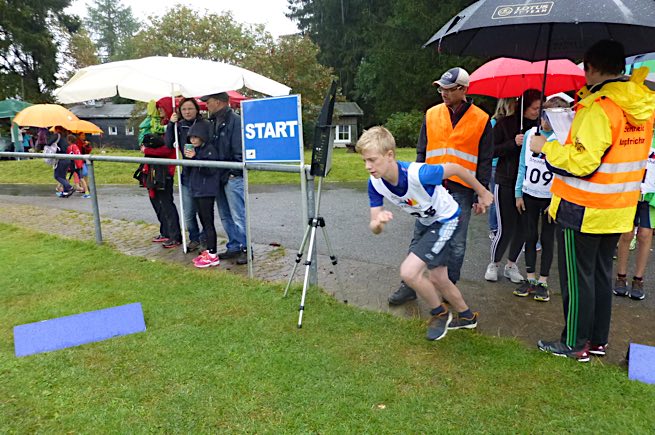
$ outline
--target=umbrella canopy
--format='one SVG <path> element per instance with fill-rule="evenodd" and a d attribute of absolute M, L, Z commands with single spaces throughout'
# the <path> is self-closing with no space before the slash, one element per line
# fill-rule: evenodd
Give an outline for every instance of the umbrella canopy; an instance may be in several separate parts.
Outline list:
<path fill-rule="evenodd" d="M 101 128 L 89 121 L 78 119 L 71 121 L 66 124 L 61 126 L 74 133 L 100 134 L 104 133 Z"/>
<path fill-rule="evenodd" d="M 28 107 L 20 111 L 14 118 L 14 122 L 21 126 L 41 127 L 64 126 L 72 121 L 78 120 L 77 116 L 62 106 L 55 104 L 37 104 Z"/>
<path fill-rule="evenodd" d="M 526 89 L 541 89 L 544 77 L 544 61 L 536 62 L 507 58 L 498 58 L 486 63 L 473 72 L 470 76 L 469 94 L 485 95 L 498 98 L 519 97 Z M 565 91 L 578 90 L 585 84 L 585 73 L 571 61 L 564 59 L 550 60 L 548 65 L 545 95 L 550 95 Z"/>
<path fill-rule="evenodd" d="M 56 98 L 63 103 L 70 103 L 111 97 L 117 94 L 125 98 L 141 101 L 148 101 L 170 95 L 192 97 L 239 89 L 244 87 L 268 95 L 275 96 L 286 95 L 290 92 L 290 88 L 273 80 L 245 69 L 224 63 L 198 59 L 154 56 L 138 59 L 114 62 L 87 67 L 80 70 L 63 86 L 55 91 Z"/>
<path fill-rule="evenodd" d="M 31 106 L 31 104 L 20 100 L 12 99 L 8 99 L 0 101 L 0 118 L 12 118 L 19 112 L 25 108 Z"/>
<path fill-rule="evenodd" d="M 486 57 L 509 57 L 535 61 L 551 58 L 580 59 L 587 48 L 601 39 L 615 39 L 624 45 L 627 56 L 652 51 L 655 38 L 655 8 L 652 0 L 595 0 L 591 2 L 579 2 L 568 0 L 541 1 L 537 0 L 479 0 L 459 13 L 430 38 L 425 45 L 436 45 L 439 50 L 453 54 Z"/>

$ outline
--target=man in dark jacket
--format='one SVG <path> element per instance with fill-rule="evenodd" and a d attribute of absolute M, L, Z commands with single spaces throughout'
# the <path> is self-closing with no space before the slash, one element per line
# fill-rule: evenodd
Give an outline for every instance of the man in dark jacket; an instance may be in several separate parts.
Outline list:
<path fill-rule="evenodd" d="M 236 264 L 247 264 L 246 246 L 244 184 L 242 170 L 226 169 L 221 169 L 218 193 L 216 199 L 218 209 L 222 224 L 228 239 L 225 251 L 219 254 L 220 259 L 236 258 Z M 200 99 L 206 102 L 212 127 L 210 142 L 215 146 L 218 151 L 220 161 L 226 161 L 243 162 L 242 151 L 241 119 L 229 106 L 229 98 L 227 93 L 223 92 L 205 96 Z"/>

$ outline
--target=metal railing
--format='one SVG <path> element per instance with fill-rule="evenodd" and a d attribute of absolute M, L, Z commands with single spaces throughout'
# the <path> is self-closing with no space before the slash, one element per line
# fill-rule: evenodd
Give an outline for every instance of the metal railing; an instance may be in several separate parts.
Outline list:
<path fill-rule="evenodd" d="M 96 241 L 97 244 L 102 244 L 102 233 L 97 191 L 96 187 L 94 162 L 98 161 L 103 162 L 131 163 L 140 164 L 173 165 L 185 167 L 203 167 L 225 169 L 245 169 L 246 180 L 248 170 L 294 173 L 304 173 L 304 179 L 308 184 L 306 189 L 301 185 L 305 199 L 303 203 L 303 223 L 314 217 L 314 184 L 309 165 L 300 165 L 273 163 L 236 162 L 220 161 L 205 161 L 186 159 L 172 159 L 141 157 L 111 156 L 93 154 L 85 155 L 12 152 L 0 152 L 0 157 L 13 157 L 21 160 L 34 159 L 82 160 L 87 163 L 89 182 L 89 187 L 91 194 Z M 248 254 L 250 255 L 251 243 L 250 237 L 249 222 L 248 190 L 246 181 L 246 193 L 245 191 Z M 310 272 L 310 280 L 313 285 L 317 282 L 317 273 L 316 262 L 314 262 Z M 249 276 L 253 278 L 252 261 L 248 261 Z"/>

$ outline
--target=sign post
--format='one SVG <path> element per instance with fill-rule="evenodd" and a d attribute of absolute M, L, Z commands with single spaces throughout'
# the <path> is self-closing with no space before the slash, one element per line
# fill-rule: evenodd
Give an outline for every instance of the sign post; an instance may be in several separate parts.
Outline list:
<path fill-rule="evenodd" d="M 241 105 L 242 127 L 243 159 L 245 163 L 299 163 L 302 169 L 304 165 L 304 159 L 302 129 L 301 100 L 299 95 L 286 96 L 242 101 Z M 253 278 L 251 243 L 249 199 L 248 170 L 246 165 L 244 172 L 246 220 L 246 230 L 248 257 L 248 269 L 249 277 Z M 308 221 L 306 199 L 306 174 L 301 169 L 301 186 L 303 210 L 303 222 Z"/>

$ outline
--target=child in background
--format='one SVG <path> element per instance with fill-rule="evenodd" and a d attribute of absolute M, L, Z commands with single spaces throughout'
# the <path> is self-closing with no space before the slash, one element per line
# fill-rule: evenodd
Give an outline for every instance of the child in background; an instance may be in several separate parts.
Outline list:
<path fill-rule="evenodd" d="M 634 300 L 643 300 L 645 296 L 643 285 L 643 279 L 653 239 L 653 228 L 655 228 L 655 136 L 648 157 L 645 177 L 640 189 L 642 195 L 638 204 L 634 224 L 637 229 L 637 255 L 635 272 L 629 289 L 627 283 L 627 266 L 629 255 L 629 251 L 634 232 L 629 232 L 622 234 L 618 244 L 617 261 L 617 276 L 612 293 L 618 296 L 628 296 Z"/>
<path fill-rule="evenodd" d="M 547 169 L 544 154 L 535 154 L 530 151 L 529 144 L 538 128 L 534 127 L 525 133 L 519 162 L 517 179 L 515 187 L 515 197 L 516 207 L 520 216 L 519 224 L 525 236 L 525 259 L 527 275 L 527 280 L 512 293 L 522 298 L 533 294 L 534 300 L 545 302 L 549 301 L 548 278 L 554 252 L 554 237 L 556 224 L 548 217 L 547 212 L 552 195 L 550 189 L 553 174 Z M 553 133 L 552 128 L 547 118 L 546 111 L 543 111 L 540 123 L 540 134 L 548 139 Z M 559 97 L 554 97 L 544 103 L 543 109 L 558 108 L 568 108 L 568 103 Z M 537 244 L 540 239 L 542 247 L 539 279 L 536 278 L 536 260 Z M 539 221 L 541 217 L 541 230 L 539 230 Z"/>
<path fill-rule="evenodd" d="M 75 160 L 71 162 L 69 170 L 73 176 L 74 186 L 76 192 L 86 194 L 86 189 L 84 181 L 82 177 L 82 170 L 84 165 L 84 161 L 80 160 Z M 70 134 L 66 137 L 69 144 L 66 154 L 81 155 L 81 151 L 77 144 L 78 139 L 74 134 Z"/>
<path fill-rule="evenodd" d="M 82 155 L 88 155 L 92 153 L 92 148 L 89 141 L 86 140 L 86 136 L 84 132 L 79 133 L 76 144 L 80 150 Z M 88 177 L 88 170 L 86 162 L 83 162 L 83 166 L 81 172 L 82 180 L 85 191 L 83 198 L 91 198 Z"/>
<path fill-rule="evenodd" d="M 369 227 L 374 234 L 379 234 L 393 218 L 392 212 L 383 209 L 383 197 L 396 205 L 404 211 L 417 217 L 414 234 L 410 247 L 410 253 L 400 266 L 401 279 L 414 289 L 428 303 L 432 317 L 428 324 L 427 340 L 438 340 L 444 337 L 449 329 L 474 329 L 477 325 L 478 313 L 472 312 L 464 300 L 458 288 L 448 279 L 447 262 L 450 251 L 450 239 L 457 226 L 460 207 L 442 185 L 442 180 L 455 175 L 473 187 L 479 198 L 479 203 L 483 213 L 493 200 L 493 196 L 467 170 L 456 164 L 432 165 L 421 163 L 398 162 L 395 156 L 395 140 L 387 129 L 378 126 L 367 130 L 357 142 L 356 150 L 362 157 L 370 176 L 368 187 L 370 206 L 370 220 Z M 446 299 L 458 313 L 454 317 L 442 300 Z"/>
<path fill-rule="evenodd" d="M 215 198 L 218 193 L 220 172 L 218 168 L 211 168 L 191 167 L 188 176 L 188 185 L 196 207 L 200 221 L 206 235 L 207 249 L 193 260 L 194 266 L 200 268 L 205 268 L 219 265 L 220 261 L 217 251 L 217 237 L 214 222 L 214 206 Z M 184 154 L 186 158 L 198 160 L 219 160 L 218 152 L 214 145 L 209 143 L 211 124 L 204 120 L 198 119 L 188 132 L 187 136 L 191 146 L 185 145 Z"/>

